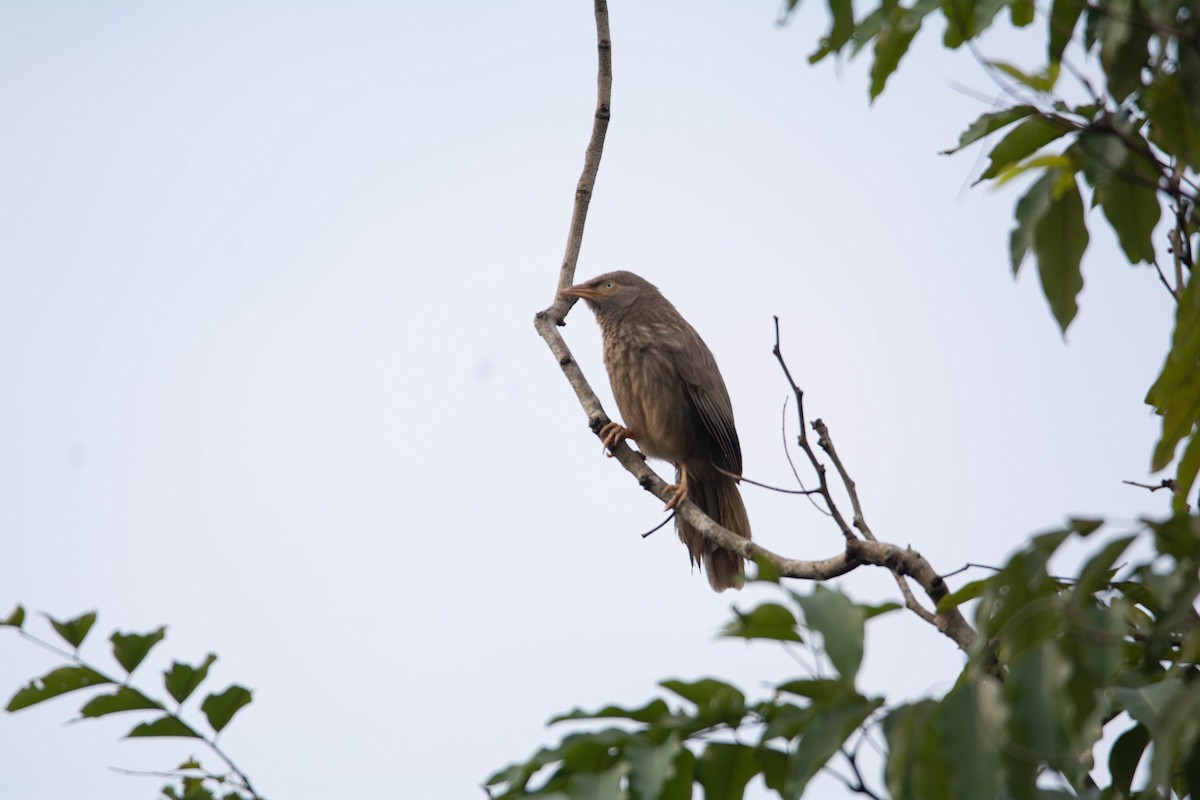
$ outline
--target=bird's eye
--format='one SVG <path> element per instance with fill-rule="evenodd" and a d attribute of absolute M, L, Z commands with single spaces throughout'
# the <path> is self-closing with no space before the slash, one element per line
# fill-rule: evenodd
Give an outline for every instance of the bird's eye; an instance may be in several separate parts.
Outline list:
<path fill-rule="evenodd" d="M 604 289 L 609 290 L 615 288 L 615 283 L 611 280 L 605 282 L 603 286 Z"/>

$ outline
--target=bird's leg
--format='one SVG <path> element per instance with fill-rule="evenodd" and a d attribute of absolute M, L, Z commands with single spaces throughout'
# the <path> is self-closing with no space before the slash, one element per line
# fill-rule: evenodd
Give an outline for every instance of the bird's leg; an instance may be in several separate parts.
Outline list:
<path fill-rule="evenodd" d="M 672 498 L 667 502 L 666 509 L 677 509 L 687 498 L 688 493 L 687 484 L 687 473 L 686 462 L 682 462 L 679 467 L 679 483 L 668 485 L 667 489 L 673 492 Z"/>
<path fill-rule="evenodd" d="M 628 439 L 636 441 L 636 437 L 633 431 L 615 422 L 610 421 L 600 429 L 599 434 L 602 438 L 602 445 L 603 451 L 608 457 L 612 457 L 611 449 L 623 441 Z"/>

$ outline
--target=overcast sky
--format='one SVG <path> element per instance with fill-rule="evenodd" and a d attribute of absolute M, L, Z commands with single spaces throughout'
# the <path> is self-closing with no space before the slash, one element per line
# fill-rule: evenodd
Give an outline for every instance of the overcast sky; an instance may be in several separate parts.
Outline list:
<path fill-rule="evenodd" d="M 670 530 L 639 538 L 662 519 L 659 503 L 604 457 L 559 369 L 530 323 L 553 294 L 595 99 L 594 24 L 588 2 L 451 3 L 317 2 L 0 2 L 0 576 L 0 615 L 17 603 L 64 618 L 96 607 L 101 617 L 85 654 L 108 665 L 105 636 L 169 624 L 168 637 L 145 666 L 142 685 L 158 690 L 154 669 L 218 652 L 210 689 L 238 681 L 256 692 L 223 741 L 268 797 L 482 797 L 481 780 L 553 738 L 545 719 L 572 706 L 643 702 L 662 678 L 726 675 L 752 692 L 799 669 L 780 648 L 714 639 L 730 608 L 765 594 L 713 594 Z M 873 108 L 867 103 L 866 61 L 808 67 L 824 5 L 778 28 L 774 3 L 613 2 L 614 111 L 577 277 L 628 268 L 658 284 L 714 350 L 732 397 L 749 477 L 784 485 L 790 480 L 779 431 L 787 388 L 771 355 L 773 314 L 811 416 L 827 421 L 880 539 L 918 548 L 940 570 L 1001 561 L 1029 535 L 1076 513 L 1130 519 L 1166 510 L 1167 498 L 1120 484 L 1146 476 L 1156 423 L 1143 400 L 1169 339 L 1169 299 L 1152 275 L 1128 267 L 1095 211 L 1079 319 L 1063 343 L 1031 270 L 1011 280 L 1006 237 L 1017 189 L 968 188 L 981 169 L 976 152 L 938 156 L 1000 93 L 969 55 L 943 53 L 936 31 L 926 32 Z M 83 695 L 0 718 L 0 799 L 152 798 L 161 782 L 108 769 L 164 769 L 201 750 L 182 740 L 117 742 L 134 718 L 64 726 Z M 861 687 L 898 701 L 948 689 L 962 663 L 951 642 L 908 613 L 872 623 Z M 792 558 L 826 558 L 839 551 L 838 531 L 802 499 L 744 488 L 756 540 Z M 0 630 L 0 699 L 61 661 Z M 577 306 L 564 335 L 614 416 L 592 314 Z M 883 571 L 863 569 L 833 583 L 860 600 L 894 599 L 896 586 Z M 1015 59 L 1035 67 L 1038 42 Z M 824 777 L 813 795 L 839 796 Z"/>

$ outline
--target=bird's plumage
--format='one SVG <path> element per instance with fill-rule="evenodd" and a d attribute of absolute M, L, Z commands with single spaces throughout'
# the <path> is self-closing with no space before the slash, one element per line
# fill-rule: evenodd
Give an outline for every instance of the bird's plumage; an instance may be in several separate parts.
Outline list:
<path fill-rule="evenodd" d="M 695 330 L 651 283 L 632 273 L 618 270 L 562 291 L 564 295 L 582 297 L 594 312 L 603 334 L 605 363 L 624 426 L 644 454 L 676 465 L 676 482 L 686 487 L 687 497 L 709 516 L 735 533 L 750 539 L 750 527 L 735 479 L 723 473 L 742 474 L 742 458 L 729 395 L 713 355 Z M 677 515 L 676 526 L 693 562 L 703 566 L 714 589 L 739 588 L 744 568 L 741 557 L 710 542 Z"/>

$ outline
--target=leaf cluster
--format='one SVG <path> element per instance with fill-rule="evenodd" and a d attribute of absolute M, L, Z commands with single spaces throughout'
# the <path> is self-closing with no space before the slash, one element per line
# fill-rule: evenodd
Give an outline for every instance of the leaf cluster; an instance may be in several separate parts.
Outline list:
<path fill-rule="evenodd" d="M 1162 434 L 1150 461 L 1153 472 L 1170 466 L 1182 441 L 1187 443 L 1176 464 L 1174 512 L 1185 513 L 1200 469 L 1200 301 L 1190 288 L 1200 230 L 1200 3 L 1196 0 L 1051 0 L 1046 8 L 1028 0 L 883 0 L 857 11 L 852 0 L 827 0 L 830 26 L 810 60 L 816 62 L 832 54 L 856 56 L 871 44 L 870 98 L 880 96 L 920 29 L 934 17 L 943 23 L 943 46 L 968 49 L 1005 89 L 1002 104 L 973 120 L 947 154 L 988 141 L 988 163 L 978 180 L 1002 185 L 1022 175 L 1032 179 L 1016 203 L 1008 253 L 1014 275 L 1031 255 L 1053 316 L 1064 334 L 1078 313 L 1078 297 L 1084 285 L 1081 263 L 1090 241 L 1089 212 L 1099 208 L 1130 264 L 1150 264 L 1178 303 L 1175 335 L 1161 373 L 1146 398 L 1163 418 Z M 975 41 L 1006 14 L 1012 25 L 1041 31 L 1045 42 L 1045 66 L 1033 72 L 982 57 Z M 1065 74 L 1075 77 L 1089 96 L 1084 103 L 1068 103 L 1055 92 Z M 1155 233 L 1166 228 L 1165 237 L 1156 243 Z M 799 0 L 787 0 L 789 14 Z"/>
<path fill-rule="evenodd" d="M 887 743 L 880 782 L 894 800 L 947 800 L 966 797 L 1113 799 L 1200 796 L 1200 619 L 1193 608 L 1200 593 L 1200 517 L 1180 516 L 1098 544 L 1075 578 L 1053 575 L 1049 563 L 1068 539 L 1093 536 L 1101 523 L 1076 519 L 1063 529 L 1036 536 L 991 577 L 967 584 L 941 601 L 939 613 L 972 601 L 981 638 L 953 688 L 944 695 L 893 706 L 856 688 L 867 620 L 900 606 L 865 607 L 819 584 L 809 595 L 778 587 L 783 599 L 735 613 L 722 635 L 794 646 L 818 644 L 833 673 L 801 676 L 774 685 L 767 698 L 751 702 L 740 688 L 713 678 L 662 681 L 676 703 L 658 697 L 639 707 L 610 706 L 591 712 L 576 710 L 551 721 L 618 720 L 622 725 L 566 735 L 560 743 L 494 774 L 486 782 L 494 798 L 602 798 L 609 800 L 689 799 L 698 785 L 706 798 L 740 798 L 755 777 L 779 798 L 803 797 L 814 774 L 839 762 L 852 768 L 851 789 L 873 797 L 885 796 L 858 768 L 858 747 L 878 725 Z M 1093 751 L 1105 735 L 1115 742 L 1108 758 L 1109 785 L 1095 783 Z M 1138 550 L 1152 552 L 1141 562 L 1121 563 Z"/>
<path fill-rule="evenodd" d="M 178 778 L 179 784 L 164 786 L 162 795 L 175 800 L 259 800 L 248 780 L 217 747 L 218 738 L 237 712 L 252 701 L 252 691 L 234 683 L 221 692 L 208 693 L 199 705 L 211 734 L 183 718 L 183 707 L 204 681 L 217 656 L 210 653 L 196 666 L 176 661 L 162 673 L 163 687 L 173 703 L 163 698 L 155 698 L 131 684 L 135 672 L 166 634 L 165 626 L 146 633 L 113 633 L 110 637 L 112 656 L 125 675 L 121 679 L 81 659 L 79 651 L 98 618 L 95 611 L 64 621 L 46 615 L 51 627 L 70 648 L 68 652 L 27 632 L 25 608 L 18 606 L 0 625 L 17 630 L 22 636 L 68 658 L 71 662 L 30 681 L 10 698 L 5 711 L 15 712 L 68 693 L 86 689 L 99 689 L 80 707 L 80 719 L 92 719 L 123 712 L 151 712 L 151 718 L 135 724 L 125 738 L 156 737 L 180 737 L 204 741 L 225 763 L 229 771 L 222 773 L 209 772 L 193 757 L 166 773 Z"/>
<path fill-rule="evenodd" d="M 713 678 L 661 681 L 660 686 L 674 696 L 675 705 L 659 697 L 638 708 L 611 706 L 595 711 L 576 710 L 554 718 L 552 724 L 585 720 L 621 720 L 623 725 L 567 735 L 559 745 L 538 751 L 532 758 L 495 773 L 486 783 L 495 798 L 558 797 L 690 799 L 698 785 L 706 798 L 725 800 L 742 797 L 748 783 L 757 776 L 780 797 L 800 798 L 816 773 L 847 744 L 882 705 L 882 699 L 861 694 L 854 685 L 862 661 L 865 621 L 870 617 L 899 607 L 894 604 L 876 608 L 857 605 L 839 592 L 819 586 L 808 596 L 782 589 L 784 602 L 765 602 L 748 611 L 737 611 L 722 633 L 727 637 L 776 641 L 790 647 L 820 641 L 833 675 L 799 677 L 776 685 L 767 698 L 751 702 L 740 688 Z"/>

